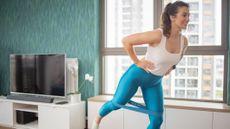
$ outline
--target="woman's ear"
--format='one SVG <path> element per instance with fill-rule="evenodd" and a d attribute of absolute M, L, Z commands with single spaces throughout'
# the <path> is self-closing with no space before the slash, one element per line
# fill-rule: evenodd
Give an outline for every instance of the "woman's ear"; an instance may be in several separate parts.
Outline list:
<path fill-rule="evenodd" d="M 175 20 L 175 16 L 170 16 L 170 19 L 173 23 Z"/>

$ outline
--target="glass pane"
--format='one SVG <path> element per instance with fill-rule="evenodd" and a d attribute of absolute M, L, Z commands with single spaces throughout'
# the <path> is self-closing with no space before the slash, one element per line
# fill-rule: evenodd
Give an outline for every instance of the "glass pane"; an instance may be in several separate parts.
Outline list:
<path fill-rule="evenodd" d="M 122 45 L 121 41 L 123 37 L 129 34 L 131 34 L 139 32 L 148 31 L 153 29 L 153 0 L 107 0 L 106 7 L 107 5 L 106 12 L 106 42 L 105 47 L 122 47 Z"/>
<path fill-rule="evenodd" d="M 165 97 L 176 98 L 196 99 L 211 100 L 218 100 L 223 101 L 223 88 L 224 82 L 223 78 L 224 74 L 224 56 L 184 56 L 183 60 L 183 64 L 185 65 L 177 65 L 177 66 L 176 70 L 172 71 L 170 75 L 165 77 L 164 78 L 163 84 L 164 88 L 164 93 Z"/>
<path fill-rule="evenodd" d="M 164 77 L 163 81 L 164 97 L 177 98 L 195 99 L 212 100 L 218 100 L 223 101 L 223 85 L 224 79 L 223 81 L 224 67 L 224 56 L 199 56 L 184 56 L 183 60 L 185 65 L 177 65 L 176 69 L 172 71 L 170 75 Z M 104 61 L 105 64 L 104 69 L 105 73 L 104 74 L 104 81 L 105 87 L 104 92 L 107 94 L 114 94 L 118 83 L 122 75 L 128 68 L 132 63 L 131 59 L 127 56 L 105 56 Z M 190 64 L 192 63 L 187 63 L 192 60 L 196 60 L 195 66 Z M 141 95 L 140 88 L 136 95 Z M 141 56 L 138 58 L 142 58 Z"/>
<path fill-rule="evenodd" d="M 222 11 L 221 6 L 221 0 L 188 0 L 181 0 L 189 3 L 190 7 L 190 21 L 187 27 L 186 31 L 182 32 L 187 36 L 188 40 L 190 46 L 195 46 L 214 45 L 221 45 L 221 14 Z M 164 7 L 170 2 L 174 2 L 177 0 L 164 0 Z"/>
<path fill-rule="evenodd" d="M 105 73 L 104 74 L 104 80 L 105 88 L 104 90 L 106 94 L 114 94 L 117 87 L 119 81 L 124 72 L 133 64 L 132 60 L 127 56 L 106 56 L 104 59 L 104 65 L 105 63 L 104 69 Z M 136 95 L 141 95 L 141 91 L 139 88 L 138 91 Z M 144 56 L 138 56 L 139 59 L 143 57 Z"/>

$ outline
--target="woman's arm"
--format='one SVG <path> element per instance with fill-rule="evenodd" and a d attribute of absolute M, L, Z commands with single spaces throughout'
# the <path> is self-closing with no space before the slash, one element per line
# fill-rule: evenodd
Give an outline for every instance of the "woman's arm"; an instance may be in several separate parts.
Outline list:
<path fill-rule="evenodd" d="M 134 51 L 133 46 L 138 45 L 146 44 L 153 45 L 158 44 L 160 42 L 162 34 L 161 34 L 160 30 L 153 30 L 155 31 L 150 31 L 146 32 L 133 34 L 123 38 L 122 43 L 123 41 L 123 45 L 128 54 L 134 63 L 141 67 L 145 69 L 148 68 L 152 69 L 153 63 L 150 62 L 145 60 L 139 60 Z"/>

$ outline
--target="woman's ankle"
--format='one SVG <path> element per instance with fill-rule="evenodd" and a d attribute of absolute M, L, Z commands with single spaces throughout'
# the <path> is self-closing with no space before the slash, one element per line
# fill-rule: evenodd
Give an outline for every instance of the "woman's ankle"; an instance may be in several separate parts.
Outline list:
<path fill-rule="evenodd" d="M 95 122 L 99 125 L 101 121 L 102 117 L 101 116 L 97 116 L 95 119 Z"/>

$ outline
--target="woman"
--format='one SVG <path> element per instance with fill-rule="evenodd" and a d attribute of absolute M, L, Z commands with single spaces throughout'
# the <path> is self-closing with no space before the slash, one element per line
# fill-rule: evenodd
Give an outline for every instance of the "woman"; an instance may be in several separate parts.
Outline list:
<path fill-rule="evenodd" d="M 182 29 L 186 29 L 186 27 L 189 21 L 189 6 L 187 3 L 180 1 L 175 1 L 177 2 L 167 4 L 162 15 L 162 23 L 161 28 L 151 31 L 140 33 L 135 34 L 125 37 L 123 40 L 124 47 L 130 57 L 134 63 L 124 74 L 120 80 L 119 84 L 112 100 L 104 104 L 101 108 L 98 115 L 94 121 L 91 129 L 98 129 L 101 119 L 112 111 L 120 108 L 115 104 L 124 105 L 133 97 L 137 90 L 140 85 L 142 92 L 144 101 L 147 109 L 151 111 L 160 113 L 162 115 L 149 115 L 150 123 L 147 129 L 160 129 L 163 119 L 163 115 L 164 105 L 163 101 L 162 80 L 162 76 L 169 74 L 174 67 L 181 59 L 187 47 L 187 40 L 181 33 Z M 133 49 L 133 45 L 140 45 L 143 44 L 148 44 L 147 52 L 144 59 L 139 60 L 136 55 Z"/>

